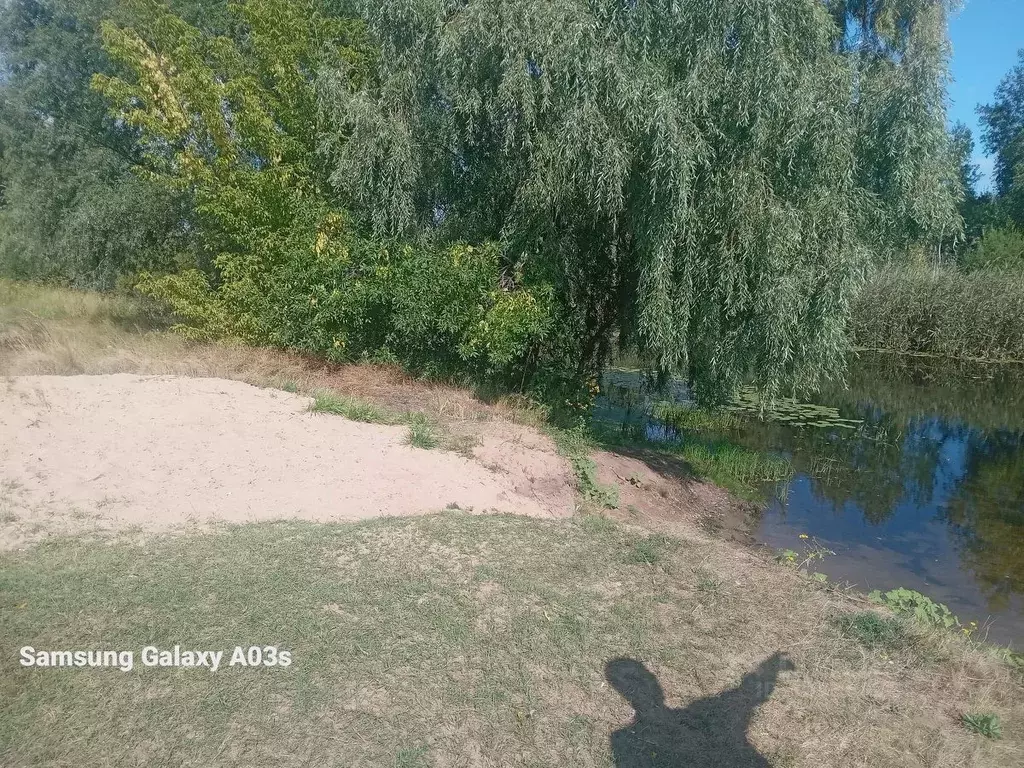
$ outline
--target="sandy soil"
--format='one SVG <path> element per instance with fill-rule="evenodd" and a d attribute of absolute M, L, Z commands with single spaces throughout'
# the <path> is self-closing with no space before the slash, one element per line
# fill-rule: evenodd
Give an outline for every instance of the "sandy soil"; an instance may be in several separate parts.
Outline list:
<path fill-rule="evenodd" d="M 217 521 L 242 522 L 272 519 L 353 520 L 376 516 L 432 513 L 454 504 L 464 509 L 553 517 L 572 514 L 572 493 L 567 468 L 541 436 L 526 429 L 483 430 L 474 460 L 448 451 L 416 449 L 406 444 L 407 428 L 356 423 L 337 416 L 308 413 L 309 398 L 230 380 L 121 374 L 100 376 L 29 376 L 8 378 L 0 387 L 0 547 L 12 548 L 47 534 L 98 526 L 158 530 Z"/>
<path fill-rule="evenodd" d="M 656 451 L 639 449 L 624 449 L 621 455 L 598 450 L 593 456 L 597 471 L 597 482 L 617 488 L 619 496 L 619 508 L 609 513 L 619 520 L 684 536 L 692 536 L 694 525 L 718 537 L 746 544 L 755 543 L 751 531 L 751 516 L 756 513 L 757 505 L 744 503 L 713 484 L 695 478 L 682 460 Z"/>

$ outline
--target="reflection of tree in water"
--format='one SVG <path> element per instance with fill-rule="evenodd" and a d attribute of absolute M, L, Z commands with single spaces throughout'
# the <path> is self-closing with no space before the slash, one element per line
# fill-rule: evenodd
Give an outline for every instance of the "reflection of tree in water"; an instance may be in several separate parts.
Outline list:
<path fill-rule="evenodd" d="M 813 428 L 798 430 L 784 425 L 758 424 L 744 430 L 739 442 L 756 449 L 781 451 L 789 454 L 796 471 L 809 477 L 815 496 L 840 512 L 850 503 L 858 508 L 868 522 L 876 525 L 884 523 L 904 502 L 926 507 L 934 503 L 937 473 L 941 470 L 942 456 L 947 445 L 965 441 L 970 431 L 965 427 L 945 427 L 932 419 L 903 422 L 879 411 L 863 408 L 859 410 L 849 409 L 843 412 L 864 420 L 864 426 L 857 432 Z"/>
<path fill-rule="evenodd" d="M 915 508 L 924 522 L 938 517 L 949 524 L 965 567 L 973 572 L 998 611 L 1012 594 L 1024 594 L 1024 368 L 950 366 L 883 356 L 875 359 L 861 358 L 851 365 L 847 388 L 822 392 L 810 401 L 838 408 L 842 417 L 864 421 L 859 431 L 815 427 L 797 428 L 782 423 L 749 421 L 718 436 L 756 450 L 781 452 L 790 456 L 797 472 L 808 477 L 815 497 L 839 514 L 854 509 L 871 525 L 885 524 L 899 509 Z"/>
<path fill-rule="evenodd" d="M 1024 433 L 1007 430 L 982 431 L 973 425 L 903 412 L 892 413 L 862 407 L 858 410 L 848 407 L 842 410 L 865 420 L 865 434 L 897 435 L 896 439 L 871 440 L 864 436 L 835 439 L 829 432 L 776 428 L 764 432 L 761 447 L 777 446 L 791 453 L 797 470 L 809 474 L 814 494 L 840 512 L 848 502 L 858 507 L 868 522 L 881 525 L 906 504 L 949 522 L 964 568 L 972 572 L 986 594 L 992 611 L 1005 609 L 1011 596 L 1024 593 Z M 904 405 L 908 410 L 913 403 L 905 397 Z"/>
<path fill-rule="evenodd" d="M 961 557 L 965 567 L 971 571 L 984 590 L 993 610 L 1005 609 L 1012 594 L 1024 594 L 1024 434 L 1001 433 L 977 440 L 968 454 L 966 477 L 956 490 L 946 507 L 944 517 L 957 537 Z"/>
<path fill-rule="evenodd" d="M 854 406 L 858 403 L 870 403 L 901 421 L 930 416 L 965 423 L 982 430 L 1009 429 L 1024 432 L 1024 365 L 984 365 L 946 360 L 937 361 L 894 355 L 875 355 L 863 354 L 850 362 L 845 389 L 834 388 L 822 393 L 822 402 Z"/>

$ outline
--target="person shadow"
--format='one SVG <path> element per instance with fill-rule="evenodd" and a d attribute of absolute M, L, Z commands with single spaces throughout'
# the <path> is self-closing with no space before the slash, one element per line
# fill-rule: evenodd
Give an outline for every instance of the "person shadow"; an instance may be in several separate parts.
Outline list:
<path fill-rule="evenodd" d="M 642 663 L 631 659 L 614 659 L 606 665 L 606 679 L 633 707 L 636 716 L 629 725 L 614 732 L 610 740 L 615 768 L 770 768 L 770 763 L 747 740 L 747 730 L 756 709 L 770 698 L 780 672 L 796 670 L 795 666 L 785 654 L 776 653 L 761 664 L 756 670 L 745 675 L 738 686 L 713 696 L 697 700 L 680 710 L 666 707 L 662 688 L 657 679 Z"/>

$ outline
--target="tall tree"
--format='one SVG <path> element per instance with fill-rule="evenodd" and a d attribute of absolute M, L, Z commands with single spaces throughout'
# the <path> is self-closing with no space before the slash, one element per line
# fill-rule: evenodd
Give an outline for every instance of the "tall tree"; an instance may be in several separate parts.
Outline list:
<path fill-rule="evenodd" d="M 144 266 L 169 265 L 192 248 L 192 231 L 186 226 L 191 213 L 188 197 L 150 184 L 131 171 L 139 159 L 137 130 L 113 119 L 103 98 L 88 87 L 95 72 L 113 74 L 114 65 L 102 50 L 99 30 L 102 19 L 121 12 L 117 0 L 9 0 L 0 7 L 0 143 L 3 149 L 4 202 L 0 214 L 0 271 L 23 277 L 47 278 L 92 287 L 109 287 L 121 275 Z M 194 14 L 214 21 L 224 4 L 220 1 L 203 5 L 186 0 L 180 4 Z"/>
<path fill-rule="evenodd" d="M 1024 48 L 1018 53 L 1018 63 L 1003 79 L 997 89 L 993 104 L 979 106 L 979 112 L 983 128 L 982 138 L 988 152 L 995 155 L 995 183 L 997 195 L 1003 199 L 1009 213 L 1019 226 L 1024 226 Z"/>
<path fill-rule="evenodd" d="M 887 258 L 906 252 L 909 247 L 959 238 L 962 223 L 956 210 L 964 195 L 955 150 L 947 131 L 946 116 L 950 50 L 947 24 L 949 14 L 959 6 L 959 0 L 825 0 L 840 32 L 837 48 L 853 70 L 852 89 L 848 95 L 856 130 L 855 161 L 857 186 L 869 194 L 872 205 L 866 206 L 862 235 L 876 253 Z"/>
<path fill-rule="evenodd" d="M 706 398 L 719 397 L 751 373 L 769 396 L 787 385 L 810 385 L 841 370 L 848 298 L 863 259 L 883 246 L 894 249 L 956 226 L 955 174 L 945 130 L 946 3 L 935 0 L 847 3 L 812 0 L 697 0 L 693 2 L 597 0 L 387 0 L 366 5 L 365 15 L 381 52 L 378 70 L 359 94 L 322 80 L 323 103 L 333 116 L 337 140 L 324 143 L 335 159 L 335 183 L 364 209 L 380 234 L 425 232 L 436 238 L 501 241 L 508 280 L 553 284 L 560 306 L 562 350 L 584 374 L 600 367 L 613 334 L 640 350 L 661 373 L 684 371 Z"/>

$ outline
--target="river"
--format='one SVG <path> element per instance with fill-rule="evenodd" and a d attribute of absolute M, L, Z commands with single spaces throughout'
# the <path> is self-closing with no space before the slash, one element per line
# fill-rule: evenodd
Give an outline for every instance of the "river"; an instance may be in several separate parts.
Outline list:
<path fill-rule="evenodd" d="M 729 410 L 730 423 L 718 436 L 745 446 L 788 456 L 796 472 L 788 483 L 763 487 L 768 503 L 751 531 L 757 540 L 777 550 L 805 551 L 810 541 L 836 553 L 815 564 L 813 569 L 866 590 L 907 587 L 946 604 L 963 622 L 978 621 L 981 635 L 996 643 L 1024 648 L 1024 367 L 965 365 L 896 356 L 862 354 L 851 360 L 847 383 L 783 405 L 766 421 L 746 412 L 751 403 L 740 400 Z M 692 439 L 651 417 L 653 402 L 667 400 L 688 404 L 686 386 L 677 382 L 666 394 L 644 395 L 638 372 L 608 371 L 594 418 L 643 424 L 646 435 L 660 440 Z"/>

